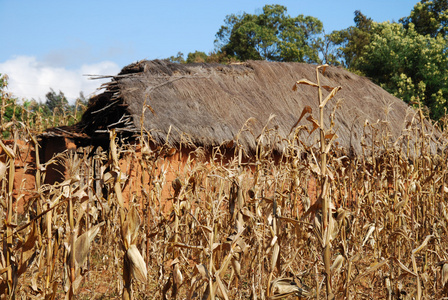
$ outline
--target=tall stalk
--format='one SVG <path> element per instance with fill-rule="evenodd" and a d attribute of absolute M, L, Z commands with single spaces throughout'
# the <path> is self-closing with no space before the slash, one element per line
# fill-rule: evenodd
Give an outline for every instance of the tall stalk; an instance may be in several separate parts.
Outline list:
<path fill-rule="evenodd" d="M 321 205 L 322 221 L 322 227 L 320 231 L 320 237 L 323 248 L 323 256 L 325 271 L 325 278 L 327 299 L 334 299 L 334 295 L 332 291 L 331 278 L 331 247 L 330 240 L 332 232 L 329 223 L 331 215 L 330 208 L 330 199 L 327 191 L 330 178 L 327 174 L 327 156 L 333 141 L 336 136 L 334 133 L 326 132 L 324 121 L 324 109 L 329 100 L 332 99 L 341 88 L 340 86 L 334 87 L 322 86 L 320 80 L 319 73 L 321 68 L 323 73 L 328 65 L 324 65 L 316 67 L 316 77 L 317 83 L 314 83 L 306 79 L 301 79 L 295 83 L 293 90 L 296 90 L 298 84 L 304 84 L 319 88 L 318 89 L 319 120 L 316 122 L 311 115 L 306 119 L 312 122 L 313 128 L 312 132 L 319 127 L 320 133 L 320 143 L 321 147 L 320 160 L 320 174 L 321 192 L 318 201 Z M 305 113 L 311 113 L 311 108 L 308 107 L 304 109 L 298 121 L 294 127 L 299 123 Z M 326 89 L 331 92 L 324 99 L 323 97 L 322 88 Z M 326 142 L 327 136 L 330 140 L 328 143 Z"/>
<path fill-rule="evenodd" d="M 6 152 L 8 160 L 7 162 L 9 166 L 8 190 L 7 197 L 7 212 L 5 222 L 4 239 L 6 242 L 3 249 L 6 262 L 7 276 L 7 295 L 9 295 L 9 299 L 15 299 L 15 291 L 13 277 L 13 267 L 12 263 L 13 251 L 12 247 L 13 245 L 12 215 L 13 211 L 13 191 L 14 187 L 15 165 L 16 141 L 14 138 L 14 145 L 12 150 L 0 141 L 0 145 L 4 152 Z M 16 138 L 16 135 L 14 131 L 14 137 Z"/>
<path fill-rule="evenodd" d="M 316 67 L 316 76 L 318 87 L 319 111 L 320 134 L 321 154 L 321 192 L 323 228 L 324 238 L 323 240 L 324 242 L 323 254 L 325 270 L 326 286 L 327 299 L 334 299 L 334 295 L 332 291 L 331 282 L 331 252 L 329 238 L 330 234 L 329 229 L 330 203 L 330 199 L 327 194 L 325 184 L 328 180 L 327 175 L 327 161 L 326 144 L 325 135 L 324 112 L 322 89 L 319 76 L 319 71 L 320 67 Z M 325 71 L 325 66 L 323 66 L 323 67 Z"/>

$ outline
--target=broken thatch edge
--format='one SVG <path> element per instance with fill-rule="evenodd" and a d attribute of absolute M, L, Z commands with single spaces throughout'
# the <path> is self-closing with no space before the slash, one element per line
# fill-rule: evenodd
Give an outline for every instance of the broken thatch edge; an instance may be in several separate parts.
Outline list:
<path fill-rule="evenodd" d="M 178 148 L 185 144 L 208 148 L 230 144 L 240 144 L 249 156 L 256 152 L 257 142 L 256 137 L 261 134 L 267 122 L 271 120 L 268 128 L 275 128 L 279 136 L 286 137 L 305 106 L 312 106 L 315 115 L 317 111 L 316 96 L 317 92 L 312 87 L 302 86 L 292 95 L 291 87 L 296 80 L 306 78 L 312 81 L 315 77 L 315 66 L 295 63 L 277 63 L 262 61 L 252 61 L 235 65 L 205 64 L 192 64 L 186 65 L 157 60 L 153 61 L 140 61 L 127 66 L 108 83 L 104 85 L 105 91 L 91 99 L 87 110 L 79 123 L 64 130 L 73 133 L 78 140 L 84 139 L 85 143 L 109 138 L 108 131 L 113 128 L 124 137 L 135 137 L 142 133 L 150 136 L 156 145 L 168 145 Z M 400 100 L 391 95 L 365 78 L 336 67 L 329 67 L 321 80 L 323 85 L 342 85 L 341 97 L 337 97 L 329 103 L 325 118 L 334 110 L 338 98 L 346 98 L 343 108 L 335 111 L 336 132 L 339 136 L 339 143 L 343 148 L 350 149 L 356 154 L 362 154 L 361 139 L 366 119 L 374 123 L 378 122 L 380 129 L 392 132 L 390 140 L 394 141 L 404 134 L 409 121 L 414 119 L 415 111 Z M 303 133 L 301 136 L 307 144 L 312 144 L 316 134 L 309 137 Z M 284 145 L 275 143 L 272 148 L 279 153 L 283 153 Z M 246 121 L 255 116 L 259 118 L 249 127 L 245 127 Z M 431 145 L 431 151 L 435 151 L 438 147 L 435 139 Z M 434 130 L 429 122 L 424 127 Z M 272 120 L 270 118 L 272 113 L 278 116 Z M 391 109 L 388 113 L 382 112 L 384 109 Z M 305 120 L 301 124 L 309 125 Z M 245 129 L 252 129 L 252 134 Z M 238 136 L 238 143 L 233 143 Z"/>

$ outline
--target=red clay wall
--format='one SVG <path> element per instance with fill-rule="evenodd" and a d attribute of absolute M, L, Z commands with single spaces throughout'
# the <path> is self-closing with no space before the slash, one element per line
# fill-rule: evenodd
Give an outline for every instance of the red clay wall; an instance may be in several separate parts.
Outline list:
<path fill-rule="evenodd" d="M 151 190 L 150 186 L 150 181 L 157 181 L 163 178 L 165 181 L 163 190 L 162 190 L 160 202 L 163 207 L 162 209 L 166 212 L 172 204 L 173 191 L 172 182 L 180 175 L 181 178 L 184 173 L 190 150 L 184 150 L 181 152 L 176 152 L 170 156 L 160 161 L 157 166 L 157 170 L 153 172 L 155 178 L 149 178 L 148 170 L 145 170 L 145 176 L 143 184 L 143 188 L 147 191 Z M 140 149 L 137 147 L 135 154 L 120 160 L 120 164 L 122 172 L 129 175 L 129 179 L 123 191 L 123 195 L 127 203 L 134 196 L 138 199 L 144 198 L 142 194 L 142 184 L 141 179 L 142 171 L 142 167 L 139 163 L 142 155 Z M 307 192 L 310 199 L 311 205 L 314 204 L 317 198 L 317 193 L 316 180 L 312 176 L 307 185 Z M 224 158 L 224 162 L 230 162 L 234 155 L 229 155 Z M 210 155 L 206 155 L 205 160 L 206 161 L 211 159 Z M 161 172 L 165 172 L 164 176 L 161 176 Z M 299 213 L 302 209 L 300 204 Z"/>
<path fill-rule="evenodd" d="M 76 146 L 72 140 L 68 138 L 62 137 L 43 138 L 40 143 L 40 147 L 39 155 L 41 163 L 45 163 L 51 160 L 56 154 L 64 152 L 66 150 L 72 151 L 76 151 Z M 46 174 L 44 184 L 53 184 L 57 182 L 61 182 L 65 180 L 65 169 L 64 163 L 61 158 L 59 164 L 53 164 L 49 165 L 46 169 Z"/>
<path fill-rule="evenodd" d="M 24 141 L 18 140 L 16 143 L 15 162 L 14 160 L 15 171 L 13 189 L 14 204 L 18 213 L 23 212 L 23 204 L 31 198 L 35 192 L 35 153 L 33 145 Z M 7 164 L 8 157 L 0 147 L 0 161 Z M 4 140 L 3 143 L 11 149 L 14 149 L 14 140 Z M 9 176 L 7 173 L 5 176 Z"/>
<path fill-rule="evenodd" d="M 142 191 L 151 191 L 150 185 L 162 180 L 164 180 L 161 196 L 156 198 L 157 204 L 163 205 L 162 210 L 167 211 L 172 202 L 173 192 L 172 183 L 182 172 L 183 174 L 190 150 L 177 151 L 168 155 L 158 163 L 150 178 L 148 169 L 143 170 L 140 163 L 142 154 L 138 146 L 136 150 L 132 155 L 125 155 L 120 161 L 121 170 L 125 174 L 129 175 L 123 193 L 126 204 L 134 197 L 137 199 L 148 199 L 150 195 L 142 195 Z M 16 172 L 14 184 L 14 198 L 17 202 L 18 213 L 23 211 L 23 203 L 35 194 L 35 155 L 34 148 L 31 144 L 21 141 L 18 142 L 15 165 L 16 167 Z M 41 164 L 49 161 L 55 154 L 63 152 L 67 149 L 72 150 L 76 150 L 74 143 L 69 139 L 61 137 L 46 139 L 41 142 L 40 157 Z M 65 166 L 61 164 L 47 167 L 45 183 L 51 184 L 65 180 Z M 314 203 L 317 196 L 316 185 L 315 180 L 310 180 L 308 184 L 308 193 L 312 203 Z M 6 155 L 0 151 L 0 160 L 6 161 Z M 3 142 L 12 148 L 14 142 L 10 141 Z M 144 172 L 143 183 L 141 179 Z"/>
<path fill-rule="evenodd" d="M 163 211 L 166 211 L 172 203 L 173 192 L 172 183 L 184 169 L 188 156 L 188 151 L 176 152 L 159 161 L 154 170 L 142 169 L 142 165 L 140 164 L 142 155 L 140 147 L 138 147 L 132 156 L 128 156 L 120 160 L 120 166 L 123 173 L 129 175 L 127 182 L 123 191 L 123 195 L 127 204 L 134 196 L 138 199 L 142 199 L 151 196 L 149 195 L 146 196 L 142 195 L 143 190 L 148 191 L 153 189 L 150 185 L 159 183 L 163 184 L 163 188 L 161 191 L 161 197 L 157 200 L 157 204 L 161 203 Z M 148 174 L 152 171 L 152 177 Z M 145 169 L 148 166 L 144 165 Z M 143 177 L 143 183 L 142 180 L 142 173 Z"/>
<path fill-rule="evenodd" d="M 13 189 L 14 206 L 18 213 L 23 213 L 24 205 L 29 199 L 37 195 L 36 186 L 36 154 L 33 144 L 29 142 L 21 140 L 17 140 L 16 143 L 15 162 L 14 160 L 15 171 Z M 75 145 L 69 139 L 61 138 L 55 138 L 49 141 L 47 140 L 41 143 L 41 148 L 39 152 L 40 161 L 43 163 L 51 159 L 54 154 L 61 152 L 67 149 L 76 149 Z M 62 163 L 61 165 L 50 165 L 46 170 L 46 178 L 44 183 L 52 184 L 56 182 L 61 182 L 65 179 L 64 176 L 65 167 Z M 6 164 L 8 159 L 6 154 L 0 146 L 0 161 Z M 14 149 L 14 140 L 3 140 L 3 143 L 12 150 Z M 9 176 L 7 173 L 5 176 Z"/>

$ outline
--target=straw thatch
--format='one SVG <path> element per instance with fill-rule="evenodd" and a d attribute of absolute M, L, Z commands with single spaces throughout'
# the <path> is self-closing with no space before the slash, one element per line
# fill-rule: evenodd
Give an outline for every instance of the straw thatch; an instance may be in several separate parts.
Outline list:
<path fill-rule="evenodd" d="M 100 136 L 112 128 L 131 134 L 143 131 L 151 136 L 159 144 L 167 143 L 176 146 L 187 140 L 195 144 L 208 147 L 222 144 L 236 139 L 250 153 L 256 146 L 256 138 L 262 131 L 264 127 L 275 128 L 280 137 L 287 137 L 305 107 L 310 106 L 313 110 L 313 117 L 318 118 L 318 96 L 316 87 L 300 85 L 295 92 L 292 88 L 295 82 L 303 78 L 316 82 L 316 66 L 307 64 L 254 61 L 231 65 L 207 64 L 179 64 L 158 60 L 137 62 L 126 67 L 105 86 L 105 91 L 92 99 L 90 105 L 81 122 L 75 126 L 75 132 L 91 137 Z M 361 139 L 364 133 L 366 121 L 372 124 L 380 121 L 381 133 L 389 131 L 391 141 L 401 136 L 407 123 L 416 112 L 408 105 L 365 78 L 336 67 L 328 67 L 321 77 L 322 85 L 343 87 L 326 107 L 325 118 L 327 126 L 330 127 L 330 114 L 334 111 L 334 130 L 338 136 L 337 141 L 340 146 L 353 149 L 355 153 L 361 154 Z M 318 134 L 301 134 L 306 143 L 311 144 L 317 140 Z M 284 145 L 277 143 L 275 149 L 281 152 Z M 304 118 L 299 125 L 311 125 Z M 241 133 L 242 127 L 251 129 Z M 267 124 L 272 115 L 276 116 Z"/>

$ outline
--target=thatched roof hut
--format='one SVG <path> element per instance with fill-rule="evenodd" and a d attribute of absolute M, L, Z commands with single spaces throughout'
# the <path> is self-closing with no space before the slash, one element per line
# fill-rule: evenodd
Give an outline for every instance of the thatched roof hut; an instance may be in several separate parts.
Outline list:
<path fill-rule="evenodd" d="M 269 123 L 268 127 L 277 129 L 279 136 L 287 137 L 304 108 L 309 105 L 313 110 L 313 117 L 318 118 L 318 105 L 317 88 L 300 84 L 296 92 L 292 88 L 295 82 L 303 78 L 316 82 L 316 66 L 307 64 L 258 61 L 227 65 L 213 64 L 179 64 L 166 61 L 156 60 L 138 62 L 127 66 L 105 86 L 105 91 L 92 99 L 82 121 L 70 130 L 80 136 L 88 137 L 97 140 L 102 137 L 108 139 L 107 129 L 115 128 L 124 134 L 132 135 L 142 130 L 150 134 L 156 143 L 163 144 L 167 142 L 176 147 L 187 139 L 194 144 L 207 147 L 219 145 L 234 140 L 238 135 L 238 142 L 250 153 L 256 147 L 256 137 L 261 133 L 271 116 L 276 115 Z M 373 123 L 379 122 L 389 130 L 391 140 L 398 138 L 415 111 L 402 101 L 365 78 L 336 67 L 328 67 L 321 77 L 321 84 L 334 87 L 341 86 L 342 88 L 326 107 L 325 117 L 326 125 L 330 125 L 330 114 L 334 111 L 334 129 L 338 137 L 336 141 L 340 146 L 353 149 L 354 153 L 361 153 L 361 139 L 366 121 Z M 254 120 L 250 125 L 251 132 L 247 131 L 239 134 L 250 117 Z M 310 143 L 317 139 L 318 134 L 310 135 L 306 134 L 302 136 Z M 283 147 L 279 142 L 275 149 L 281 152 Z M 309 125 L 309 121 L 303 120 L 300 124 Z"/>

